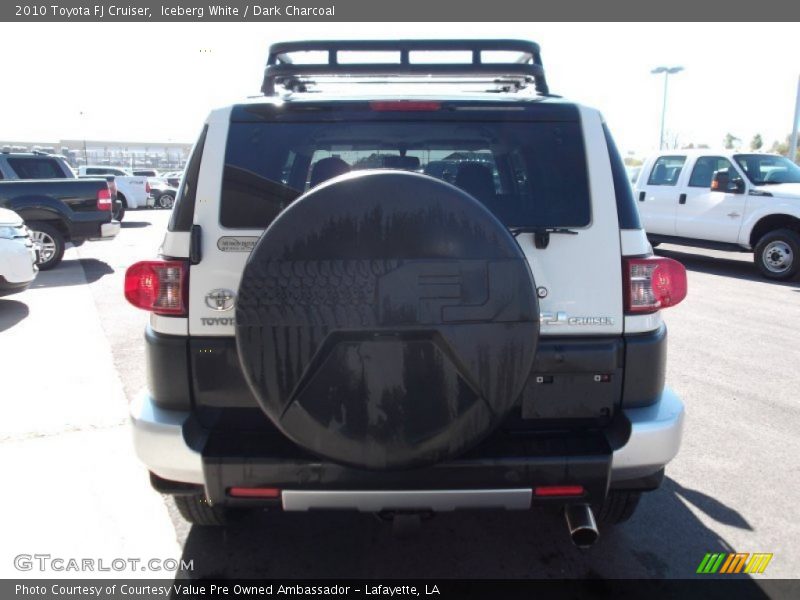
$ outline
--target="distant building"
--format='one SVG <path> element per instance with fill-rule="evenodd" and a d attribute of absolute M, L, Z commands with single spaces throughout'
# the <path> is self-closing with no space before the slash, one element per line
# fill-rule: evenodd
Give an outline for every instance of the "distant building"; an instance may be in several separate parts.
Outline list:
<path fill-rule="evenodd" d="M 73 167 L 85 164 L 111 165 L 129 168 L 149 167 L 159 169 L 180 169 L 185 166 L 192 144 L 176 142 L 134 142 L 103 140 L 62 140 L 56 141 L 38 142 L 0 141 L 0 149 L 4 152 L 23 152 L 38 151 L 63 155 Z"/>

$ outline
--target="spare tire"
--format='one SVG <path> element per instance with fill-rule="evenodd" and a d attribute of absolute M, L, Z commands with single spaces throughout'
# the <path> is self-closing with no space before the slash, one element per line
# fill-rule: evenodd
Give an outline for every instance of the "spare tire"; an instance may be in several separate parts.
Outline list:
<path fill-rule="evenodd" d="M 333 461 L 360 468 L 393 469 L 429 465 L 459 455 L 489 434 L 515 405 L 532 366 L 538 339 L 538 306 L 532 274 L 523 252 L 505 227 L 477 200 L 455 187 L 428 176 L 402 171 L 364 171 L 337 177 L 301 196 L 277 217 L 260 238 L 247 263 L 237 296 L 236 335 L 239 358 L 249 386 L 266 414 L 285 435 L 304 448 Z"/>

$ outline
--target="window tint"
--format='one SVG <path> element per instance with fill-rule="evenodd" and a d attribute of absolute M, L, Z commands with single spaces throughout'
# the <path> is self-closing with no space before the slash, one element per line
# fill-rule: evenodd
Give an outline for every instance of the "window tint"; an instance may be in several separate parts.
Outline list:
<path fill-rule="evenodd" d="M 8 162 L 17 175 L 21 179 L 44 179 L 67 178 L 65 174 L 56 160 L 48 158 L 9 158 Z"/>
<path fill-rule="evenodd" d="M 686 158 L 685 156 L 661 156 L 654 164 L 648 180 L 648 185 L 665 185 L 672 186 L 676 185 Z"/>
<path fill-rule="evenodd" d="M 191 153 L 175 202 L 168 226 L 168 231 L 190 231 L 193 221 L 197 184 L 208 126 L 205 125 Z"/>
<path fill-rule="evenodd" d="M 561 227 L 582 227 L 590 222 L 590 203 L 582 134 L 578 123 L 514 122 L 391 122 L 303 123 L 231 123 L 225 161 L 220 219 L 222 226 L 233 228 L 264 228 L 287 206 L 308 189 L 340 174 L 363 169 L 400 169 L 428 174 L 460 187 L 478 199 L 508 226 Z"/>
<path fill-rule="evenodd" d="M 700 157 L 696 162 L 691 174 L 689 182 L 689 187 L 699 187 L 710 188 L 712 179 L 715 172 L 727 170 L 731 180 L 740 179 L 741 177 L 733 166 L 730 161 L 722 157 Z"/>

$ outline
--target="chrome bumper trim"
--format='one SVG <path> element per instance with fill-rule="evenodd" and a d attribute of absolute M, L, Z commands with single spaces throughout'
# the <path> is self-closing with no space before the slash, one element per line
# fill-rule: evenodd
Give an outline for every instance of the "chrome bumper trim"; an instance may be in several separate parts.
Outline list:
<path fill-rule="evenodd" d="M 611 482 L 646 476 L 655 473 L 672 460 L 678 452 L 682 437 L 685 409 L 682 401 L 671 389 L 665 388 L 658 402 L 652 406 L 625 410 L 625 414 L 631 423 L 632 430 L 628 443 L 613 452 Z"/>
<path fill-rule="evenodd" d="M 363 512 L 375 512 L 397 510 L 427 510 L 439 512 L 467 509 L 486 508 L 513 510 L 527 510 L 531 507 L 532 489 L 522 489 L 454 490 L 411 490 L 347 491 L 283 490 L 282 495 L 283 509 L 287 511 L 306 511 L 316 509 L 353 509 Z"/>

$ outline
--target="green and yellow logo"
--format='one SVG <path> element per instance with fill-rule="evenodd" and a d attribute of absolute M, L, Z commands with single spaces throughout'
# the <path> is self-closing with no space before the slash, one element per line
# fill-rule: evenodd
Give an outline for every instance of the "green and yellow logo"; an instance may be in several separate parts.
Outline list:
<path fill-rule="evenodd" d="M 696 570 L 697 574 L 715 574 L 717 573 L 726 574 L 748 573 L 746 574 L 764 573 L 767 566 L 773 557 L 773 553 L 707 553 Z"/>

